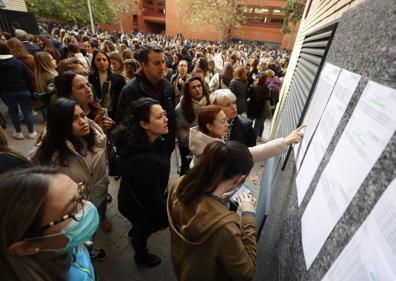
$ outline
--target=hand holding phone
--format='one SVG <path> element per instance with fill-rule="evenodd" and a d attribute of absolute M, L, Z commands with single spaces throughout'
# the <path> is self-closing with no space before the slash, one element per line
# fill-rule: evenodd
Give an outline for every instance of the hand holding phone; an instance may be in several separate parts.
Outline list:
<path fill-rule="evenodd" d="M 244 193 L 243 193 L 239 195 L 236 200 L 237 200 L 239 207 L 240 211 L 243 212 L 255 212 L 255 204 L 256 200 L 252 195 Z"/>
<path fill-rule="evenodd" d="M 229 199 L 233 204 L 238 205 L 238 201 L 237 200 L 238 196 L 240 196 L 242 194 L 248 194 L 246 195 L 250 194 L 250 190 L 247 186 L 243 185 L 231 196 L 231 198 Z"/>

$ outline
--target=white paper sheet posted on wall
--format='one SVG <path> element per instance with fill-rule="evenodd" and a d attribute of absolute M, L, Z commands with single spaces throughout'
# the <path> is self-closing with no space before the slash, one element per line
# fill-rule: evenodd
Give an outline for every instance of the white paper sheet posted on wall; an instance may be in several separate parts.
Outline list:
<path fill-rule="evenodd" d="M 395 131 L 396 127 L 396 90 L 371 81 L 369 81 L 365 88 L 359 101 L 330 159 L 321 176 L 315 191 L 302 216 L 302 241 L 306 265 L 308 269 L 316 257 L 334 227 L 343 214 L 369 172 L 379 157 Z"/>
<path fill-rule="evenodd" d="M 368 217 L 355 234 L 326 274 L 322 281 L 353 281 L 357 280 L 362 281 L 383 281 L 396 280 L 396 205 L 393 203 L 396 202 L 396 178 L 386 189 Z"/>
<path fill-rule="evenodd" d="M 322 70 L 311 101 L 303 122 L 303 124 L 307 124 L 307 127 L 304 133 L 305 135 L 303 140 L 298 144 L 294 146 L 294 151 L 296 162 L 297 171 L 299 169 L 310 140 L 313 135 L 323 113 L 338 77 L 341 71 L 340 68 L 329 63 L 326 63 Z"/>
<path fill-rule="evenodd" d="M 343 69 L 339 75 L 327 105 L 325 109 L 304 159 L 296 178 L 296 183 L 298 194 L 298 203 L 300 206 L 319 165 L 321 160 L 324 155 L 338 125 L 360 80 L 361 76 L 355 73 Z"/>

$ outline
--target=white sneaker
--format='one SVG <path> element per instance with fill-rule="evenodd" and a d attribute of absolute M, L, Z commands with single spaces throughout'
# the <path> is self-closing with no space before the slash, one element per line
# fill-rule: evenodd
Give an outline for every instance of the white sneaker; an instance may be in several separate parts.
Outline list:
<path fill-rule="evenodd" d="M 35 139 L 37 136 L 37 132 L 32 132 L 34 133 L 28 133 L 27 137 L 29 138 L 27 139 Z"/>
<path fill-rule="evenodd" d="M 22 132 L 15 132 L 14 134 L 13 132 L 13 137 L 18 140 L 23 140 L 24 138 L 24 136 Z"/>

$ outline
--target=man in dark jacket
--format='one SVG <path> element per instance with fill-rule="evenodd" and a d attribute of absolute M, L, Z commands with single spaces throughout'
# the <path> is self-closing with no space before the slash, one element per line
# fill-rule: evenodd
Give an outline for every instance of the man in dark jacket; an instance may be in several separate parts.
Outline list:
<path fill-rule="evenodd" d="M 245 117 L 237 114 L 236 98 L 234 94 L 228 89 L 219 89 L 214 92 L 214 99 L 213 103 L 221 107 L 227 117 L 228 121 L 230 125 L 229 130 L 227 134 L 224 138 L 224 141 L 227 142 L 231 140 L 237 141 L 242 143 L 249 147 L 256 146 L 256 135 L 252 126 L 252 121 Z"/>
<path fill-rule="evenodd" d="M 158 100 L 163 108 L 163 109 L 167 111 L 169 133 L 165 137 L 167 141 L 167 148 L 169 152 L 173 151 L 175 144 L 175 91 L 173 86 L 169 81 L 165 79 L 165 75 L 166 63 L 164 54 L 162 48 L 155 46 L 144 46 L 139 53 L 139 59 L 141 67 L 137 72 L 134 78 L 125 85 L 121 92 L 118 103 L 117 112 L 114 120 L 118 123 L 123 121 L 129 114 L 129 108 L 132 102 L 142 97 L 150 97 Z"/>

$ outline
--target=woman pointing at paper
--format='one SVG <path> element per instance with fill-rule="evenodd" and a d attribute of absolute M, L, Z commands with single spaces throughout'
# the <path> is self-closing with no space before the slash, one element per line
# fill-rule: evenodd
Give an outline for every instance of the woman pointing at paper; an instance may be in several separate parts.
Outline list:
<path fill-rule="evenodd" d="M 191 165 L 192 167 L 199 158 L 207 145 L 212 142 L 217 141 L 224 142 L 223 138 L 227 133 L 229 129 L 229 125 L 227 121 L 227 117 L 223 111 L 222 108 L 216 105 L 209 105 L 200 112 L 198 116 L 198 126 L 194 127 L 190 129 L 189 146 L 190 150 L 193 154 L 193 161 Z M 254 162 L 258 162 L 280 154 L 286 152 L 289 145 L 295 144 L 300 142 L 305 134 L 301 130 L 306 127 L 304 125 L 295 130 L 285 138 L 279 138 L 253 147 L 249 147 L 249 150 L 252 155 Z"/>

